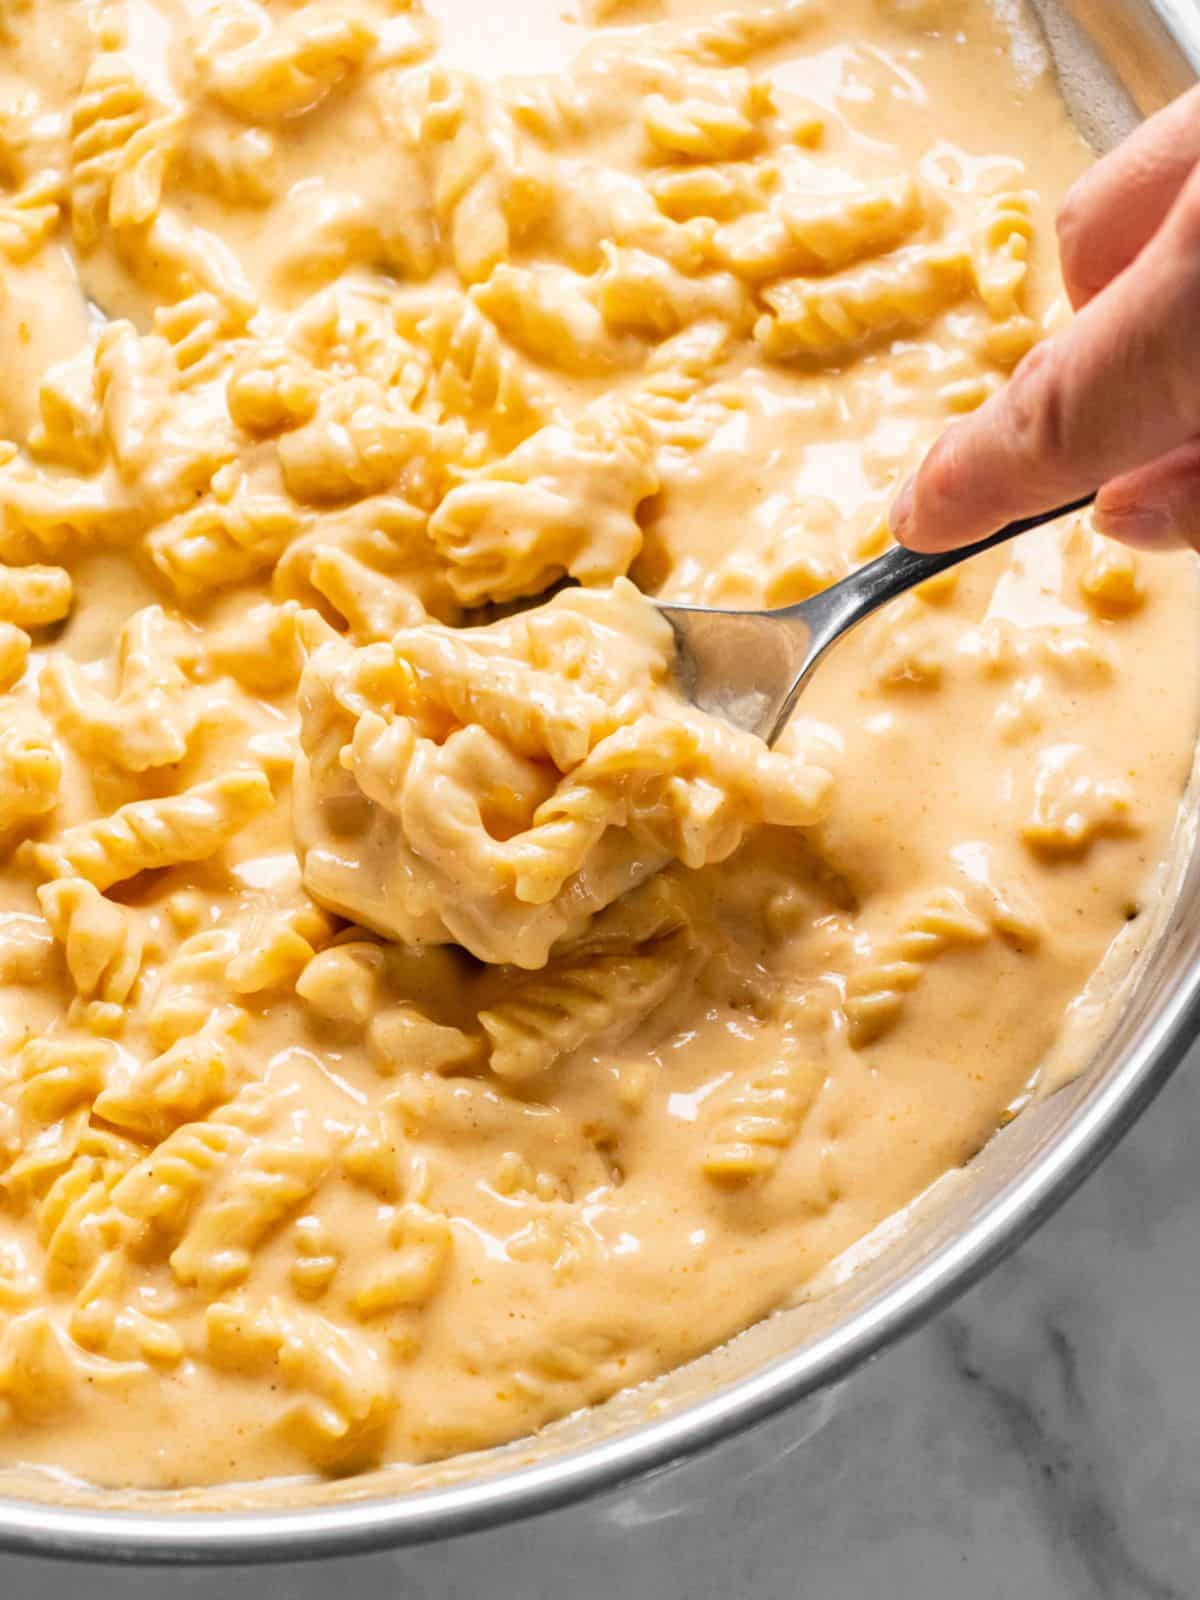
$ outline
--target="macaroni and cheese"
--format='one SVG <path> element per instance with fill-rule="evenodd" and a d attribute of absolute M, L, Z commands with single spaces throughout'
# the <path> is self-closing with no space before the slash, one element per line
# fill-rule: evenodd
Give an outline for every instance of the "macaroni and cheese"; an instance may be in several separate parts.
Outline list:
<path fill-rule="evenodd" d="M 1017 1105 L 1166 850 L 1192 752 L 1197 694 L 1191 564 L 1108 546 L 1078 519 L 938 579 L 871 622 L 823 667 L 777 750 L 690 708 L 674 683 L 673 635 L 647 595 L 746 607 L 806 598 L 886 547 L 888 498 L 938 429 L 988 396 L 1065 312 L 1054 269 L 1053 207 L 1086 156 L 1033 44 L 972 0 L 583 0 L 565 14 L 541 0 L 18 0 L 0 13 L 0 1085 L 0 1465 L 53 1468 L 99 1483 L 168 1487 L 431 1459 L 513 1438 L 684 1361 L 739 1331 L 982 1144 Z"/>

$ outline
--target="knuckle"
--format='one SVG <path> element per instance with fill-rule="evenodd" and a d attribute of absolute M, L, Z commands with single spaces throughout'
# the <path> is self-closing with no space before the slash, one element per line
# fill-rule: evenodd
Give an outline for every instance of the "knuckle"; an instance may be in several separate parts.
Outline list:
<path fill-rule="evenodd" d="M 1080 244 L 1086 230 L 1087 208 L 1084 195 L 1082 181 L 1077 181 L 1068 191 L 1061 204 L 1056 217 L 1056 233 L 1064 270 L 1070 272 L 1082 265 Z"/>
<path fill-rule="evenodd" d="M 969 424 L 960 423 L 943 434 L 930 451 L 917 480 L 916 491 L 920 525 L 931 532 L 936 543 L 951 541 L 973 531 L 976 521 L 987 522 L 994 489 L 985 459 L 981 461 L 976 432 Z"/>
<path fill-rule="evenodd" d="M 1193 441 L 1172 454 L 1164 468 L 1162 485 L 1152 485 L 1157 499 L 1168 507 L 1176 530 L 1185 536 L 1189 543 L 1195 544 L 1200 536 L 1200 441 Z"/>
<path fill-rule="evenodd" d="M 1095 233 L 1095 208 L 1089 174 L 1073 183 L 1063 200 L 1056 217 L 1056 233 L 1063 280 L 1072 303 L 1077 307 L 1089 300 L 1104 286 L 1105 277 L 1101 263 L 1104 253 L 1097 248 Z"/>
<path fill-rule="evenodd" d="M 962 504 L 964 493 L 967 489 L 969 474 L 963 449 L 961 425 L 945 433 L 930 450 L 922 477 L 921 486 L 933 512 L 941 515 Z"/>
<path fill-rule="evenodd" d="M 1191 175 L 1181 191 L 1175 206 L 1173 220 L 1184 246 L 1190 253 L 1200 248 L 1200 167 Z"/>
<path fill-rule="evenodd" d="M 1070 412 L 1062 371 L 1052 341 L 1035 348 L 1019 366 L 1006 391 L 1009 428 L 1014 452 L 1020 460 L 1052 467 L 1069 459 L 1071 446 Z"/>

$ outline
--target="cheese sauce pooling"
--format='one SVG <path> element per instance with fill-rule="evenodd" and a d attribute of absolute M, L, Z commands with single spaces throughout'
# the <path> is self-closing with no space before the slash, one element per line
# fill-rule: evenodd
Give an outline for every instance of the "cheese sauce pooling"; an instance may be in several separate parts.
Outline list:
<path fill-rule="evenodd" d="M 772 1310 L 827 1262 L 981 1146 L 1025 1091 L 1166 849 L 1189 763 L 1196 713 L 1193 571 L 1183 558 L 1141 560 L 1076 524 L 1026 539 L 890 608 L 824 667 L 776 754 L 690 713 L 671 688 L 671 639 L 637 591 L 732 605 L 784 604 L 811 594 L 886 547 L 883 513 L 898 478 L 949 419 L 978 405 L 1061 316 L 1052 211 L 1086 157 L 1054 90 L 981 4 L 616 0 L 564 18 L 555 7 L 363 0 L 31 0 L 6 12 L 0 44 L 0 509 L 0 1465 L 48 1466 L 107 1484 L 176 1486 L 430 1459 L 507 1440 L 690 1358 Z M 585 586 L 539 603 L 565 573 Z"/>

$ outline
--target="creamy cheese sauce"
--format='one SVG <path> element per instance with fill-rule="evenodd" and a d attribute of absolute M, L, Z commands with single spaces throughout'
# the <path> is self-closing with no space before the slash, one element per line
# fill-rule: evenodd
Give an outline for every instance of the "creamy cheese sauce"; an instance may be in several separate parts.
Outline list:
<path fill-rule="evenodd" d="M 895 0 L 483 4 L 378 0 L 24 0 L 0 20 L 0 433 L 0 1032 L 0 1466 L 48 1467 L 105 1485 L 179 1487 L 433 1459 L 515 1438 L 704 1352 L 781 1304 L 824 1266 L 981 1147 L 1022 1098 L 1166 852 L 1195 742 L 1196 599 L 1191 558 L 1140 559 L 1076 523 L 1024 539 L 888 608 L 823 666 L 776 754 L 689 711 L 673 689 L 670 635 L 637 591 L 743 607 L 803 599 L 887 546 L 884 512 L 899 478 L 952 417 L 979 404 L 1064 312 L 1052 238 L 1055 204 L 1088 159 L 1055 90 L 983 4 Z M 564 574 L 585 587 L 542 600 Z"/>

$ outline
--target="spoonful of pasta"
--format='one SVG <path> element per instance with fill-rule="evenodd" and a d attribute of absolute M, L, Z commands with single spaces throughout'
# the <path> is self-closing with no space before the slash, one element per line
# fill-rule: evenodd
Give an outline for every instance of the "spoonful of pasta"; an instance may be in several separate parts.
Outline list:
<path fill-rule="evenodd" d="M 807 600 L 785 608 L 765 610 L 731 610 L 655 601 L 676 632 L 679 678 L 686 697 L 700 709 L 774 744 L 781 734 L 804 687 L 829 648 L 884 604 L 944 571 L 1035 528 L 1085 508 L 1095 498 L 1091 494 L 1068 505 L 1010 524 L 975 544 L 927 555 L 898 546 Z"/>

